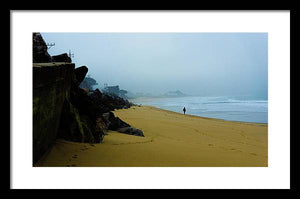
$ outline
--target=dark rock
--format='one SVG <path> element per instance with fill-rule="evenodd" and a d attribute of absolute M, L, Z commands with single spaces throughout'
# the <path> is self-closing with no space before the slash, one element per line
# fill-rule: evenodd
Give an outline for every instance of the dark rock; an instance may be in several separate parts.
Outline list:
<path fill-rule="evenodd" d="M 123 127 L 125 128 L 121 128 L 117 129 L 118 132 L 127 134 L 131 135 L 140 136 L 144 137 L 143 131 L 140 130 L 132 127 Z"/>
<path fill-rule="evenodd" d="M 64 62 L 71 63 L 72 61 L 70 57 L 69 57 L 67 53 L 63 53 L 63 54 L 52 56 L 51 61 L 52 62 Z"/>
<path fill-rule="evenodd" d="M 61 138 L 72 141 L 80 142 L 97 143 L 101 143 L 105 134 L 102 128 L 96 124 L 95 120 L 84 114 L 80 114 L 76 107 L 75 107 L 67 100 L 66 100 L 63 107 L 60 124 L 58 133 L 58 137 Z"/>
<path fill-rule="evenodd" d="M 79 142 L 83 142 L 84 140 L 84 132 L 82 124 L 80 118 L 78 110 L 66 99 L 63 105 L 63 106 L 58 134 L 58 138 L 62 138 L 67 140 Z"/>
<path fill-rule="evenodd" d="M 83 81 L 88 71 L 88 68 L 86 66 L 82 66 L 75 69 L 75 71 L 76 80 L 77 80 L 79 84 Z"/>
<path fill-rule="evenodd" d="M 100 129 L 104 129 L 102 130 L 106 132 L 108 129 L 106 123 L 105 123 L 103 118 L 99 117 L 98 119 L 97 117 L 96 124 Z"/>
<path fill-rule="evenodd" d="M 86 91 L 78 87 L 76 89 L 72 89 L 70 95 L 70 100 L 73 105 L 77 108 L 80 114 L 83 114 L 88 116 L 95 121 L 96 121 L 97 118 L 101 117 L 101 107 L 97 106 L 97 105 L 91 97 L 86 92 Z"/>
<path fill-rule="evenodd" d="M 110 111 L 114 111 L 116 109 L 128 108 L 132 106 L 133 104 L 129 102 L 129 101 L 119 97 L 106 94 L 107 93 L 101 93 L 98 88 L 96 90 L 91 92 L 90 95 L 94 102 L 99 108 L 100 109 L 102 114 Z"/>
<path fill-rule="evenodd" d="M 107 128 L 104 122 L 101 123 L 97 118 L 101 118 L 101 112 L 99 108 L 85 90 L 81 89 L 79 86 L 80 82 L 85 76 L 88 70 L 86 66 L 77 68 L 73 74 L 72 81 L 69 99 L 70 100 L 66 99 L 66 103 L 64 105 L 64 109 L 63 114 L 61 118 L 61 122 L 59 136 L 60 137 L 68 140 L 80 142 L 101 143 L 105 134 Z"/>
<path fill-rule="evenodd" d="M 33 63 L 33 82 L 32 86 L 33 96 L 32 101 L 33 99 L 33 109 L 32 114 L 33 118 L 33 162 L 35 163 L 52 145 L 57 136 L 63 105 L 66 97 L 70 95 L 71 82 L 72 74 L 74 70 L 75 65 L 69 63 L 65 64 L 39 63 Z"/>
<path fill-rule="evenodd" d="M 111 112 L 107 112 L 109 113 L 105 113 L 102 115 L 105 123 L 106 123 L 108 129 L 111 130 L 116 130 L 120 128 L 129 127 L 130 127 L 130 125 L 123 121 L 119 118 L 114 116 L 115 115 Z"/>
<path fill-rule="evenodd" d="M 95 96 L 99 98 L 101 98 L 103 95 L 101 91 L 97 88 L 93 93 L 94 95 Z"/>
<path fill-rule="evenodd" d="M 51 57 L 47 51 L 47 49 L 48 49 L 46 44 L 40 33 L 33 33 L 33 63 L 46 63 L 51 62 Z"/>

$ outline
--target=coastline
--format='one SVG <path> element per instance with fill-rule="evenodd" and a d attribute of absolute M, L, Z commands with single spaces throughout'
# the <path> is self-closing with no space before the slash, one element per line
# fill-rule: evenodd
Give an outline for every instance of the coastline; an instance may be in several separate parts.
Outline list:
<path fill-rule="evenodd" d="M 233 121 L 183 114 L 150 106 L 134 106 L 128 109 L 121 109 L 114 111 L 115 115 L 128 122 L 134 127 L 143 130 L 145 137 L 133 136 L 111 131 L 104 138 L 103 143 L 99 144 L 78 143 L 61 140 L 57 140 L 52 148 L 35 166 L 52 166 L 103 167 L 125 167 L 129 166 L 156 167 L 218 167 L 264 167 L 268 166 L 268 124 L 247 122 Z"/>
<path fill-rule="evenodd" d="M 228 120 L 224 119 L 217 118 L 213 118 L 202 116 L 195 115 L 189 114 L 184 114 L 190 117 L 194 117 L 203 119 L 212 120 L 227 122 L 240 123 L 245 124 L 249 123 L 247 124 L 255 124 L 260 125 L 260 124 L 264 125 L 268 125 L 268 123 L 251 122 L 241 121 Z M 156 106 L 145 105 L 141 105 L 144 107 L 149 107 L 160 110 L 172 113 L 173 114 L 177 114 L 182 115 L 182 113 L 177 112 L 161 108 L 155 107 Z"/>
<path fill-rule="evenodd" d="M 182 114 L 182 108 L 185 107 L 187 108 L 187 114 L 202 117 L 219 119 L 227 121 L 232 121 L 264 124 L 268 124 L 268 105 L 267 100 L 257 99 L 239 99 L 239 97 L 233 96 L 212 96 L 207 97 L 199 96 L 186 96 L 184 97 L 162 97 L 158 98 L 148 97 L 142 97 L 131 99 L 130 98 L 130 102 L 136 104 L 146 106 L 152 106 L 157 108 L 171 111 Z"/>

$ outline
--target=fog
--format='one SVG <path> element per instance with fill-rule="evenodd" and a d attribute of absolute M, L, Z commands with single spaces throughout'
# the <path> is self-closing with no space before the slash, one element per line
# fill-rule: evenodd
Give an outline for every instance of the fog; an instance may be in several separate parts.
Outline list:
<path fill-rule="evenodd" d="M 48 43 L 55 42 L 55 46 L 51 47 L 48 51 L 50 55 L 55 55 L 71 51 L 75 56 L 71 58 L 77 67 L 84 65 L 89 68 L 88 74 L 97 81 L 100 88 L 106 83 L 111 86 L 115 85 L 119 85 L 120 89 L 124 89 L 134 93 L 139 92 L 158 94 L 170 91 L 179 90 L 189 95 L 212 96 L 241 95 L 246 95 L 266 99 L 268 94 L 268 33 L 41 33 L 44 39 Z"/>

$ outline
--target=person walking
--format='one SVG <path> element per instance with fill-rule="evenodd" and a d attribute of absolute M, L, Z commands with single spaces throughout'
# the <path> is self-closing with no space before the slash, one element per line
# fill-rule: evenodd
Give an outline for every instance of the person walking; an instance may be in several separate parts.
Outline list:
<path fill-rule="evenodd" d="M 185 106 L 183 109 L 184 115 L 186 111 L 186 110 Z"/>

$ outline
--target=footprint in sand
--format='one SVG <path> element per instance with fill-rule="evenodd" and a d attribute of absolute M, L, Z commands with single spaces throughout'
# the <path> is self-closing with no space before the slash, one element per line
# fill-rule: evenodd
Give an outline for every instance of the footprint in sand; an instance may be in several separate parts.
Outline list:
<path fill-rule="evenodd" d="M 212 144 L 208 144 L 208 146 L 215 146 Z"/>
<path fill-rule="evenodd" d="M 90 149 L 88 147 L 84 146 L 84 148 L 80 149 L 80 150 L 84 151 Z"/>
<path fill-rule="evenodd" d="M 75 155 L 72 156 L 72 158 L 77 158 L 79 156 L 75 154 Z"/>

